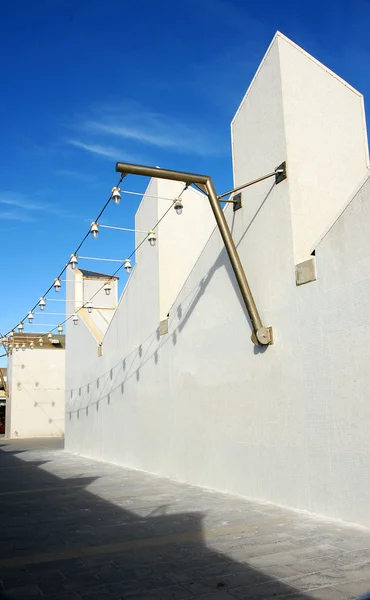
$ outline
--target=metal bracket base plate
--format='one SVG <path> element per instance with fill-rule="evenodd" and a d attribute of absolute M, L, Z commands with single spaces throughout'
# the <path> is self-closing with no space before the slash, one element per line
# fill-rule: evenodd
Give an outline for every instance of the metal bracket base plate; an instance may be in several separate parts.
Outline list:
<path fill-rule="evenodd" d="M 285 161 L 275 169 L 275 184 L 278 184 L 287 178 L 287 177 L 286 161 Z"/>
<path fill-rule="evenodd" d="M 252 342 L 256 345 L 271 345 L 274 343 L 273 336 L 273 331 L 272 327 L 261 327 L 258 331 L 251 334 L 251 338 Z"/>
<path fill-rule="evenodd" d="M 239 193 L 233 196 L 233 211 L 235 212 L 240 209 L 242 208 L 242 195 L 243 194 Z"/>

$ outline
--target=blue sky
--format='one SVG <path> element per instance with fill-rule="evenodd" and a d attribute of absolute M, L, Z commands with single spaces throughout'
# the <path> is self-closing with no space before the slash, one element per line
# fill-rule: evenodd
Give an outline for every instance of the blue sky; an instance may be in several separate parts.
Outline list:
<path fill-rule="evenodd" d="M 212 174 L 220 192 L 232 186 L 229 129 L 232 117 L 276 30 L 280 30 L 365 94 L 368 113 L 370 98 L 370 40 L 368 32 L 370 0 L 263 0 L 259 2 L 244 0 L 123 1 L 119 0 L 6 0 L 1 4 L 0 47 L 2 59 L 0 197 L 0 220 L 2 249 L 0 309 L 0 332 L 6 331 L 27 313 L 61 269 L 116 184 L 115 161 L 120 160 Z M 101 235 L 98 242 L 89 239 L 83 253 L 123 258 L 133 250 L 133 239 L 129 234 Z M 131 227 L 139 200 L 132 196 L 106 211 L 105 223 Z M 146 181 L 131 177 L 125 179 L 126 190 L 141 191 L 145 189 Z"/>

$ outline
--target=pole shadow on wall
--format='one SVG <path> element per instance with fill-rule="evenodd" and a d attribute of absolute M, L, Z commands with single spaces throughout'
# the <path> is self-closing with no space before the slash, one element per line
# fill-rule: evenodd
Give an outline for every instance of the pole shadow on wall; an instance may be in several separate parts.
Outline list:
<path fill-rule="evenodd" d="M 0 509 L 3 516 L 0 552 L 0 568 L 3 587 L 0 598 L 6 599 L 46 597 L 50 600 L 100 599 L 117 600 L 121 598 L 186 600 L 194 597 L 206 600 L 233 598 L 277 598 L 292 594 L 295 600 L 309 600 L 310 596 L 295 591 L 291 586 L 259 570 L 234 560 L 224 552 L 208 547 L 203 532 L 204 513 L 197 511 L 179 511 L 179 493 L 185 505 L 196 506 L 196 489 L 157 479 L 145 474 L 122 469 L 122 479 L 117 482 L 117 470 L 109 477 L 109 466 L 77 459 L 91 476 L 60 478 L 39 468 L 41 462 L 34 462 L 11 445 L 0 444 L 0 468 L 5 475 L 0 494 Z M 241 544 L 225 530 L 214 542 L 221 547 L 231 550 Z M 258 516 L 250 511 L 241 517 L 245 528 L 255 531 Z M 258 533 L 244 538 L 243 547 L 253 557 L 253 545 L 259 542 Z M 55 468 L 66 469 L 64 459 Z M 48 468 L 54 468 L 52 455 Z M 99 473 L 107 475 L 101 482 Z M 86 489 L 91 484 L 93 493 Z M 156 504 L 158 496 L 162 502 Z"/>
<path fill-rule="evenodd" d="M 69 420 L 74 412 L 79 419 L 80 411 L 84 411 L 88 417 L 88 408 L 94 405 L 99 406 L 99 401 L 105 401 L 109 404 L 115 401 L 111 398 L 115 391 L 119 391 L 121 396 L 124 396 L 126 382 L 132 378 L 139 384 L 140 378 L 140 371 L 151 359 L 157 366 L 160 360 L 160 351 L 163 346 L 170 342 L 175 346 L 181 334 L 215 274 L 220 269 L 225 269 L 239 302 L 240 306 L 252 332 L 253 327 L 233 272 L 226 250 L 222 248 L 212 266 L 205 277 L 192 289 L 177 307 L 173 314 L 168 313 L 171 326 L 177 319 L 178 325 L 174 329 L 170 327 L 172 334 L 162 337 L 158 328 L 153 332 L 131 352 L 105 373 L 96 380 L 88 383 L 78 388 L 79 404 L 77 408 L 70 405 L 66 410 Z M 236 243 L 237 248 L 239 246 L 265 204 L 276 184 L 274 183 L 269 189 L 252 218 L 248 226 L 241 237 Z M 268 349 L 268 345 L 259 345 L 253 344 L 253 354 L 262 354 Z M 183 304 L 194 294 L 189 304 L 184 311 Z M 99 398 L 95 399 L 91 392 L 99 390 Z M 231 225 L 231 232 L 234 228 L 234 215 Z M 73 396 L 73 390 L 69 390 L 70 400 Z M 156 348 L 152 346 L 157 342 Z M 123 375 L 123 379 L 119 378 Z"/>
<path fill-rule="evenodd" d="M 217 271 L 221 268 L 225 268 L 231 284 L 238 299 L 244 315 L 248 322 L 251 332 L 253 332 L 253 327 L 238 285 L 225 248 L 223 248 L 219 254 L 212 267 L 204 278 L 198 283 L 198 290 L 194 298 L 184 314 L 180 307 L 178 307 L 178 314 L 181 321 L 178 327 L 179 333 L 184 329 L 190 317 L 199 301 L 204 294 L 210 282 Z M 248 226 L 239 240 L 234 243 L 238 249 L 248 231 L 251 227 L 258 216 L 276 185 L 274 182 L 263 199 L 255 213 L 251 219 Z M 259 354 L 265 352 L 269 346 L 262 346 L 254 345 L 254 353 Z M 235 212 L 234 212 L 230 229 L 233 234 L 234 228 Z M 254 260 L 258 260 L 258 257 L 254 257 Z"/>

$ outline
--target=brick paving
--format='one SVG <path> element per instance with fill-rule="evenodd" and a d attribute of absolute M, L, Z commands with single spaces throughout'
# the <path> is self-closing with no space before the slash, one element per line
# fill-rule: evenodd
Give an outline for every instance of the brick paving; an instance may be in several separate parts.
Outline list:
<path fill-rule="evenodd" d="M 1 528 L 0 551 L 0 598 L 11 600 L 116 600 L 120 599 L 153 600 L 215 600 L 256 599 L 339 600 L 354 598 L 370 590 L 370 529 L 330 522 L 270 505 L 250 502 L 234 496 L 214 492 L 65 453 L 59 440 L 11 440 L 0 439 L 0 469 L 1 477 L 0 500 Z"/>

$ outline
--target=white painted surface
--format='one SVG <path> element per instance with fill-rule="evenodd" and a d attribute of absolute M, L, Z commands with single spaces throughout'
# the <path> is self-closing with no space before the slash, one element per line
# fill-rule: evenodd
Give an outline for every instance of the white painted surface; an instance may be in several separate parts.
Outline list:
<path fill-rule="evenodd" d="M 294 161 L 288 179 L 276 187 L 270 179 L 243 192 L 243 208 L 235 213 L 229 207 L 226 213 L 264 324 L 274 326 L 275 345 L 259 349 L 250 342 L 251 328 L 218 232 L 213 232 L 170 308 L 169 335 L 158 336 L 160 294 L 156 255 L 145 244 L 138 255 L 138 262 L 104 339 L 102 357 L 98 359 L 96 343 L 85 325 L 77 331 L 67 331 L 67 450 L 80 453 L 194 483 L 370 525 L 370 487 L 367 476 L 370 466 L 368 367 L 370 356 L 370 238 L 366 228 L 370 218 L 370 180 L 366 183 L 316 248 L 317 281 L 297 287 L 294 281 L 298 242 L 303 253 L 313 234 L 313 215 L 320 211 L 320 189 L 327 194 L 331 184 L 335 185 L 333 171 L 327 181 L 320 170 L 307 219 L 309 234 L 296 223 L 297 189 L 307 190 L 300 167 L 294 165 L 299 153 L 309 151 L 284 124 L 289 115 L 285 91 L 296 74 L 286 62 L 301 65 L 299 58 L 280 48 L 280 38 L 275 40 L 233 123 L 234 183 L 239 184 L 271 170 L 285 159 Z M 354 139 L 361 140 L 358 104 L 346 107 Z M 153 205 L 144 201 L 138 211 L 138 222 L 147 227 L 153 219 Z M 334 196 L 325 217 L 321 215 L 323 230 L 333 218 Z M 313 61 L 312 81 L 321 80 L 322 67 Z M 326 80 L 315 87 L 317 94 L 327 95 Z M 363 148 L 358 169 L 360 180 L 365 169 Z M 320 108 L 316 120 L 329 118 Z M 302 116 L 297 108 L 297 127 L 302 126 Z M 316 163 L 314 154 L 310 158 L 313 171 Z M 348 174 L 355 179 L 355 164 Z M 322 104 L 314 100 L 312 109 Z M 292 45 L 293 54 L 301 51 Z"/>
<path fill-rule="evenodd" d="M 6 436 L 12 438 L 53 437 L 62 437 L 64 433 L 65 407 L 65 350 L 55 350 L 39 349 L 35 347 L 35 350 L 14 351 L 8 361 L 9 377 L 8 383 L 9 395 L 7 402 L 6 425 Z"/>
<path fill-rule="evenodd" d="M 235 184 L 239 185 L 264 174 L 262 170 L 262 155 L 266 152 L 273 158 L 273 153 L 283 117 L 289 180 L 294 250 L 294 259 L 296 264 L 307 260 L 315 243 L 366 174 L 369 163 L 363 96 L 335 74 L 279 32 L 275 37 L 233 121 L 232 128 L 234 156 L 238 156 L 239 169 L 234 163 Z M 270 140 L 263 146 L 258 142 L 258 131 L 260 126 L 265 126 L 265 118 L 270 126 Z M 279 164 L 272 161 L 267 165 L 267 172 L 271 171 Z M 261 105 L 257 106 L 256 97 L 261 98 Z M 280 85 L 274 85 L 277 78 L 281 79 Z M 242 155 L 249 159 L 241 162 Z"/>

